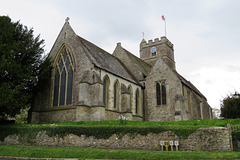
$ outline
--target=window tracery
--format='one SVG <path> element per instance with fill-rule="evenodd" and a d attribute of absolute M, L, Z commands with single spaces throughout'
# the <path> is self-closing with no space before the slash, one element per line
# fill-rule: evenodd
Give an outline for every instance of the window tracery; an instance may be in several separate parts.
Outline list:
<path fill-rule="evenodd" d="M 156 93 L 157 105 L 165 105 L 167 104 L 166 93 L 166 85 L 164 81 L 160 82 L 157 82 L 156 87 Z"/>
<path fill-rule="evenodd" d="M 73 69 L 74 71 L 73 64 L 73 58 L 69 51 L 65 47 L 60 54 L 55 67 L 54 85 L 53 104 L 54 107 L 59 106 L 68 105 L 72 104 L 72 96 L 73 78 Z"/>

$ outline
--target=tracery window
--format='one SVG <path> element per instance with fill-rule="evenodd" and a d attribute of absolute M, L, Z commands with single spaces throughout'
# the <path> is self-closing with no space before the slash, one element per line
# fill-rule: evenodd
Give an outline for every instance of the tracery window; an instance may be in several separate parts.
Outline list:
<path fill-rule="evenodd" d="M 156 85 L 156 93 L 157 105 L 165 105 L 167 104 L 166 95 L 166 85 L 164 81 L 160 83 L 158 82 Z"/>
<path fill-rule="evenodd" d="M 54 106 L 59 106 L 68 105 L 72 104 L 72 96 L 73 78 L 73 69 L 74 71 L 73 64 L 73 60 L 72 56 L 69 51 L 65 48 L 60 53 L 60 54 L 55 67 L 54 86 L 53 105 Z"/>

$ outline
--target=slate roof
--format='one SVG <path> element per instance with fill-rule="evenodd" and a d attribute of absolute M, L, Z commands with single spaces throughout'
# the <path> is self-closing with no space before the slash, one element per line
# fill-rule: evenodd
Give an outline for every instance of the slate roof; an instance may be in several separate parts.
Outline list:
<path fill-rule="evenodd" d="M 78 35 L 79 40 L 84 48 L 88 54 L 87 54 L 94 65 L 113 74 L 118 76 L 122 78 L 130 81 L 136 84 L 138 84 L 138 82 L 136 79 L 122 62 L 116 57 L 115 57 L 99 47 L 92 43 L 86 40 L 79 36 Z"/>
<path fill-rule="evenodd" d="M 143 73 L 144 76 L 147 76 L 149 73 L 152 67 L 152 66 L 141 59 L 137 57 L 125 49 L 123 47 L 123 49 L 127 54 L 128 56 L 135 65 L 137 65 L 138 68 L 141 73 Z"/>
<path fill-rule="evenodd" d="M 194 86 L 191 82 L 185 79 L 185 78 L 175 71 L 174 72 L 181 81 L 181 82 L 191 89 L 200 96 L 204 98 L 206 100 L 207 100 L 205 96 Z"/>

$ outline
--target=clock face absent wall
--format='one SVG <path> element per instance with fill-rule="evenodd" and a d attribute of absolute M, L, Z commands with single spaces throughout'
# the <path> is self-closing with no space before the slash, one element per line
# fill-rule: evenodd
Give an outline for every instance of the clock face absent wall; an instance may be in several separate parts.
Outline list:
<path fill-rule="evenodd" d="M 156 56 L 156 47 L 152 47 L 151 50 L 152 56 Z"/>

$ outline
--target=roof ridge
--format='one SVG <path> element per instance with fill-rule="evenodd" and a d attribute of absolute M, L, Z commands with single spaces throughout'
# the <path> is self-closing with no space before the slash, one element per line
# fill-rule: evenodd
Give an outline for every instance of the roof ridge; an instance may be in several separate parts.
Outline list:
<path fill-rule="evenodd" d="M 150 67 L 152 67 L 152 66 L 140 58 L 136 56 L 130 52 L 126 49 L 122 47 L 128 54 L 129 55 L 130 55 L 137 59 L 141 61 Z"/>
<path fill-rule="evenodd" d="M 88 43 L 96 48 L 97 48 L 106 53 L 107 54 L 108 54 L 114 57 L 113 55 L 109 53 L 105 50 L 101 48 L 95 44 L 78 35 L 77 36 L 77 37 L 84 41 Z"/>

